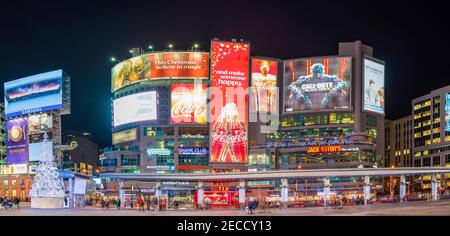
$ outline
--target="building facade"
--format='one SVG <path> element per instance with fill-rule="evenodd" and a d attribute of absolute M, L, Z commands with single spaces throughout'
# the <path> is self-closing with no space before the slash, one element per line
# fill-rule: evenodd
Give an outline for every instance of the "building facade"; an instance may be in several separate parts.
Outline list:
<path fill-rule="evenodd" d="M 71 131 L 65 133 L 63 142 L 70 148 L 64 152 L 63 157 L 63 163 L 62 169 L 85 174 L 90 176 L 94 175 L 98 175 L 100 173 L 99 164 L 99 150 L 98 145 L 91 140 L 91 134 L 88 132 L 75 132 Z"/>
<path fill-rule="evenodd" d="M 357 41 L 349 43 L 340 43 L 338 55 L 287 60 L 258 57 L 248 58 L 248 77 L 249 93 L 247 150 L 247 159 L 241 163 L 218 163 L 211 153 L 217 152 L 218 159 L 238 160 L 235 143 L 237 139 L 227 139 L 225 143 L 216 138 L 222 136 L 212 132 L 211 127 L 225 130 L 223 124 L 213 125 L 204 122 L 196 104 L 177 106 L 180 101 L 188 100 L 188 97 L 199 97 L 198 92 L 179 93 L 175 92 L 177 85 L 211 87 L 217 86 L 213 74 L 217 75 L 217 59 L 214 52 L 208 53 L 186 51 L 182 52 L 151 52 L 139 54 L 114 66 L 112 70 L 112 134 L 113 146 L 100 150 L 100 168 L 103 176 L 137 176 L 144 174 L 185 173 L 252 172 L 277 170 L 356 168 L 367 168 L 382 167 L 385 146 L 384 97 L 384 62 L 374 58 L 372 48 Z M 275 199 L 282 198 L 278 186 L 297 186 L 284 196 L 291 199 L 308 196 L 313 191 L 318 199 L 323 191 L 322 179 L 288 180 L 282 183 L 277 179 L 260 181 L 236 182 L 219 181 L 204 183 L 204 198 L 219 206 L 231 206 L 239 203 L 238 196 L 240 189 L 247 187 L 249 197 L 266 196 Z M 158 183 L 133 179 L 116 179 L 112 177 L 105 177 L 103 193 L 112 198 L 119 197 L 129 204 L 139 195 L 159 195 L 170 206 L 175 200 L 187 206 L 194 207 L 198 196 L 198 183 L 162 181 Z M 202 55 L 212 65 L 204 67 L 216 71 L 196 76 L 173 76 L 178 67 L 172 67 L 172 76 L 165 78 L 160 69 L 171 63 L 163 58 L 178 57 L 188 53 Z M 365 180 L 359 177 L 332 178 L 333 192 L 361 195 Z M 133 115 L 133 107 L 146 107 L 138 101 L 137 97 L 150 101 L 145 118 L 126 117 L 121 112 L 127 105 Z M 373 177 L 374 191 L 382 190 L 381 180 Z M 219 45 L 228 56 L 227 43 L 212 43 L 212 50 Z M 179 115 L 190 118 L 195 117 L 195 121 L 178 121 Z M 237 52 L 245 46 L 241 45 L 232 46 Z M 245 72 L 240 74 L 234 71 L 230 74 L 245 77 Z M 148 69 L 148 62 L 158 66 Z M 210 110 L 206 109 L 206 117 L 210 116 Z M 241 132 L 242 127 L 233 125 L 235 131 L 237 126 Z M 235 60 L 244 58 L 244 53 Z M 229 75 L 221 69 L 222 75 Z M 153 75 L 145 74 L 150 70 Z M 151 112 L 152 107 L 157 113 Z M 152 103 L 156 96 L 156 103 Z"/>
<path fill-rule="evenodd" d="M 450 101 L 449 97 L 450 91 L 450 86 L 446 86 L 432 91 L 430 93 L 412 100 L 412 112 L 414 128 L 413 135 L 413 166 L 418 167 L 445 166 L 450 166 L 450 140 L 449 111 Z M 424 176 L 423 183 L 423 188 L 431 188 L 430 180 L 429 176 Z M 443 181 L 445 176 L 440 176 Z M 449 182 L 444 185 L 449 186 Z"/>
<path fill-rule="evenodd" d="M 385 123 L 385 167 L 413 167 L 412 151 L 413 131 L 413 120 L 411 115 L 395 120 L 386 120 Z"/>

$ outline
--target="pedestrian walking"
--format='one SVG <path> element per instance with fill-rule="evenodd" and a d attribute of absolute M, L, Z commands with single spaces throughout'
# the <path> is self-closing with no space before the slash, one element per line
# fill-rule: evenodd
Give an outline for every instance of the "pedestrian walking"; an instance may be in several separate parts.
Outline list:
<path fill-rule="evenodd" d="M 139 197 L 137 201 L 138 207 L 139 207 L 139 211 L 143 211 L 143 212 L 145 211 L 144 206 L 144 202 L 142 198 L 143 197 Z"/>
<path fill-rule="evenodd" d="M 174 201 L 174 210 L 178 210 L 178 202 L 176 201 Z"/>
<path fill-rule="evenodd" d="M 120 210 L 121 206 L 121 202 L 120 197 L 117 202 L 117 207 L 116 205 L 117 208 L 115 209 Z"/>
<path fill-rule="evenodd" d="M 151 211 L 151 208 L 152 202 L 149 196 L 146 200 L 147 210 L 147 211 Z"/>

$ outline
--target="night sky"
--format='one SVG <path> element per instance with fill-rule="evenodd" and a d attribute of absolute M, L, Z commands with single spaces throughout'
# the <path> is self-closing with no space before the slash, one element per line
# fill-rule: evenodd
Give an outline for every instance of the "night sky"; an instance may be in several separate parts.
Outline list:
<path fill-rule="evenodd" d="M 251 55 L 275 57 L 285 59 L 310 56 L 332 55 L 338 54 L 338 42 L 361 40 L 374 48 L 374 56 L 386 62 L 386 118 L 393 119 L 409 114 L 411 106 L 410 100 L 440 87 L 450 84 L 448 69 L 449 41 L 446 9 L 442 4 L 425 1 L 423 5 L 413 5 L 412 0 L 396 3 L 373 1 L 330 1 L 288 2 L 279 0 L 267 1 L 203 1 L 85 1 L 29 1 L 15 0 L 2 3 L 0 10 L 0 83 L 31 75 L 61 68 L 72 77 L 72 114 L 63 118 L 63 130 L 72 129 L 92 132 L 94 140 L 102 147 L 111 144 L 110 77 L 112 63 L 108 60 L 112 55 L 123 60 L 131 55 L 127 52 L 133 47 L 146 48 L 150 43 L 157 49 L 165 48 L 168 43 L 173 43 L 176 50 L 189 49 L 193 43 L 198 42 L 203 50 L 209 50 L 210 39 L 216 37 L 220 39 L 242 38 L 252 42 Z"/>

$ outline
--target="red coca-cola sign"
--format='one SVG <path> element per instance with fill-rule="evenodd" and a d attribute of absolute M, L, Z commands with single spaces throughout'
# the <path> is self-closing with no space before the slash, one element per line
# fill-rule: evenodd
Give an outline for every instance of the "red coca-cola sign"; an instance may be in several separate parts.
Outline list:
<path fill-rule="evenodd" d="M 222 135 L 215 133 L 212 134 L 212 139 L 214 142 L 229 143 L 242 143 L 247 141 L 247 138 L 246 133 L 241 133 L 237 135 Z"/>
<path fill-rule="evenodd" d="M 249 74 L 249 54 L 250 48 L 249 44 L 244 43 L 226 42 L 211 42 L 211 83 L 212 91 L 215 91 L 211 98 L 211 107 L 215 108 L 210 114 L 210 135 L 211 139 L 210 152 L 210 162 L 215 163 L 248 163 L 247 152 L 248 106 L 248 94 L 247 94 Z"/>
<path fill-rule="evenodd" d="M 190 124 L 188 123 L 206 124 L 206 84 L 190 84 L 184 83 L 182 84 L 172 84 L 172 92 L 171 99 L 172 97 L 171 110 L 171 123 L 174 124 Z"/>

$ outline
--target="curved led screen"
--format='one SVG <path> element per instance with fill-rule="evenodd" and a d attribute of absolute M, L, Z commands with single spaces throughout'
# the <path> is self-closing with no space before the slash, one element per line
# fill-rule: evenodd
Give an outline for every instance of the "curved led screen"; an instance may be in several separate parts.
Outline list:
<path fill-rule="evenodd" d="M 200 52 L 164 52 L 162 53 L 151 53 L 135 57 L 122 62 L 113 67 L 112 72 L 112 90 L 113 92 L 127 85 L 145 80 L 160 79 L 209 79 L 209 54 Z"/>

